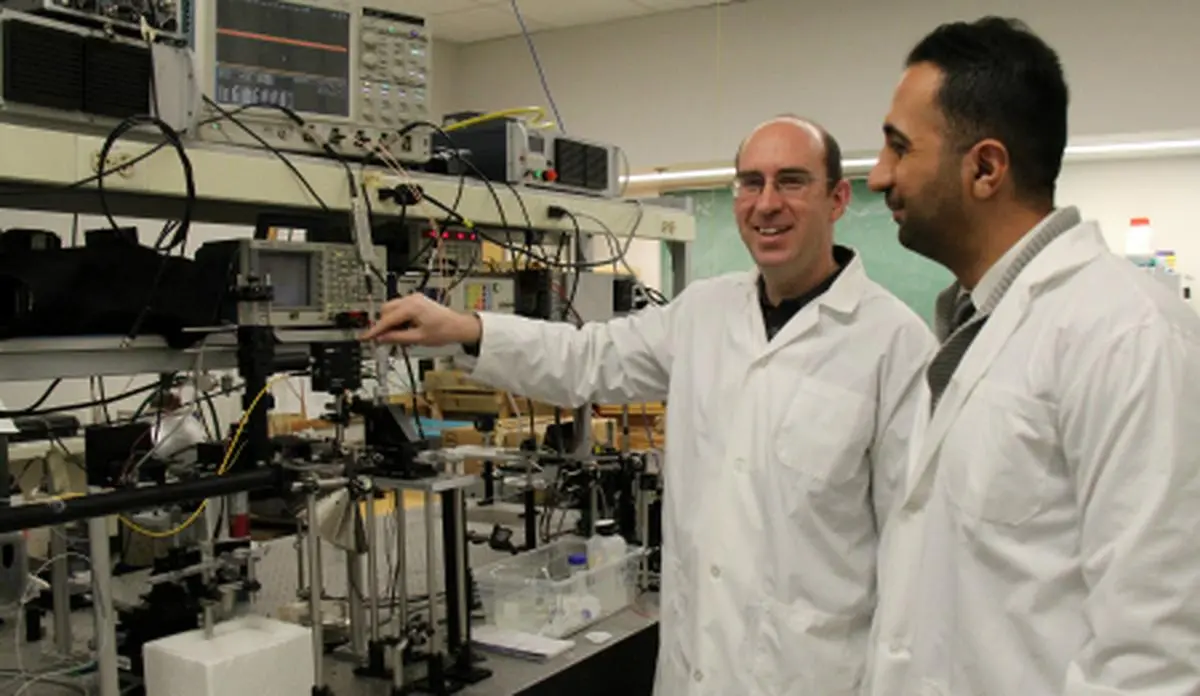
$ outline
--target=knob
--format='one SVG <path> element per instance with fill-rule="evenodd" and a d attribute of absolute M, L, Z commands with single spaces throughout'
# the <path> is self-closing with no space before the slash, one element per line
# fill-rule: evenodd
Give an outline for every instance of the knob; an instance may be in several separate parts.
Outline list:
<path fill-rule="evenodd" d="M 361 58 L 363 66 L 370 68 L 378 64 L 379 58 L 376 53 L 368 51 Z"/>

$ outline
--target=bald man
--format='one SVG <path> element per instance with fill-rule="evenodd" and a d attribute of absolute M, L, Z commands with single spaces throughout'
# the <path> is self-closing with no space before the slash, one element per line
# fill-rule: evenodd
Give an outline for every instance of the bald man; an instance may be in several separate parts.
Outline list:
<path fill-rule="evenodd" d="M 863 678 L 869 631 L 875 604 L 877 542 L 902 475 L 921 372 L 935 345 L 931 332 L 905 305 L 868 279 L 853 249 L 833 245 L 833 228 L 851 200 L 837 142 L 821 126 L 797 117 L 780 117 L 755 128 L 739 148 L 733 201 L 738 227 L 757 268 L 691 283 L 672 303 L 608 322 L 574 326 L 492 314 L 458 314 L 417 294 L 389 303 L 367 339 L 426 346 L 461 344 L 474 359 L 473 377 L 498 387 L 565 406 L 666 399 L 668 403 L 657 695 L 851 696 Z"/>

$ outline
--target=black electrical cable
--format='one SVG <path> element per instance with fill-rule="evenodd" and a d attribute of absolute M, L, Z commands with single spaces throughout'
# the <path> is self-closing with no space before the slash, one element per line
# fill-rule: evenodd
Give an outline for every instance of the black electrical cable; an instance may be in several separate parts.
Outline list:
<path fill-rule="evenodd" d="M 451 152 L 464 168 L 460 170 L 455 200 L 452 207 L 457 208 L 460 204 L 465 191 L 465 184 L 467 168 L 474 168 L 468 159 L 463 156 L 461 151 L 450 134 L 440 126 L 432 122 L 422 120 L 408 123 L 397 132 L 398 136 L 402 137 L 409 134 L 414 130 L 422 127 L 429 128 L 443 137 L 446 141 Z"/>
<path fill-rule="evenodd" d="M 500 239 L 496 239 L 488 235 L 472 222 L 481 237 L 490 242 L 515 253 L 526 255 L 530 258 L 546 266 L 565 270 L 578 269 L 582 270 L 607 267 L 620 261 L 620 256 L 595 262 L 560 262 L 535 252 L 531 253 L 525 249 Z M 457 217 L 460 222 L 465 223 L 466 219 L 444 203 L 426 193 L 422 193 L 422 200 L 426 201 L 438 208 Z M 507 221 L 502 218 L 502 225 L 507 225 Z"/>
<path fill-rule="evenodd" d="M 506 186 L 514 196 L 520 208 L 526 224 L 525 230 L 525 247 L 527 255 L 526 267 L 527 269 L 531 267 L 531 261 L 528 255 L 533 252 L 534 241 L 536 234 L 533 228 L 532 220 L 525 202 L 521 193 L 511 182 L 505 181 Z"/>
<path fill-rule="evenodd" d="M 12 411 L 0 412 L 3 417 L 10 418 L 24 416 L 37 415 L 38 410 L 48 399 L 64 379 L 60 378 L 55 378 L 41 395 L 30 405 L 24 408 Z"/>
<path fill-rule="evenodd" d="M 152 125 L 160 131 L 167 142 L 177 153 L 182 170 L 185 184 L 185 195 L 184 208 L 177 227 L 168 224 L 153 247 L 158 251 L 167 252 L 186 243 L 196 202 L 196 188 L 193 167 L 179 134 L 169 125 L 157 117 L 145 115 L 135 115 L 124 120 L 110 132 L 101 148 L 98 159 L 102 167 L 108 160 L 108 156 L 117 142 L 125 135 L 139 126 Z M 101 207 L 106 218 L 114 229 L 119 227 L 111 212 L 104 186 L 104 177 L 98 177 L 96 181 Z M 173 235 L 171 241 L 163 246 L 169 232 Z"/>
<path fill-rule="evenodd" d="M 308 180 L 299 170 L 288 156 L 272 145 L 248 126 L 239 118 L 206 95 L 202 98 L 208 105 L 222 115 L 224 119 L 229 121 L 251 136 L 262 146 L 283 162 L 293 173 L 308 192 L 324 211 L 330 211 L 329 207 Z"/>
<path fill-rule="evenodd" d="M 213 422 L 213 428 L 214 438 L 221 439 L 223 435 L 220 421 L 213 398 L 211 394 L 205 393 L 201 398 L 206 402 Z"/>
<path fill-rule="evenodd" d="M 172 143 L 163 140 L 144 152 L 128 161 L 115 165 L 109 169 L 103 169 L 105 163 L 101 162 L 97 173 L 76 181 L 58 186 L 17 188 L 0 190 L 0 196 L 30 196 L 46 192 L 47 190 L 60 191 L 77 189 L 99 181 L 104 178 L 124 171 L 147 159 Z M 196 125 L 204 126 L 223 121 L 225 117 L 213 117 L 201 121 Z M 236 114 L 243 112 L 250 107 L 241 105 L 230 113 Z"/>
<path fill-rule="evenodd" d="M 102 408 L 106 424 L 111 425 L 113 421 L 108 407 L 108 403 L 103 380 L 103 376 L 97 375 L 95 379 L 98 388 L 99 402 Z"/>
<path fill-rule="evenodd" d="M 423 441 L 426 439 L 417 401 L 418 389 L 416 377 L 407 347 L 408 346 L 401 346 L 402 356 L 404 360 L 413 398 L 412 408 L 415 425 L 417 429 L 419 438 Z"/>
<path fill-rule="evenodd" d="M 305 119 L 292 109 L 283 105 L 260 102 L 245 105 L 246 108 L 259 108 L 279 111 L 285 114 L 288 118 L 305 132 L 305 139 L 320 146 L 323 151 L 342 165 L 347 177 L 348 188 L 351 201 L 359 197 L 359 189 L 352 171 L 346 158 L 326 141 L 319 139 L 309 131 L 309 125 Z"/>
<path fill-rule="evenodd" d="M 583 271 L 579 269 L 575 269 L 572 287 L 569 296 L 565 297 L 562 320 L 568 322 L 570 313 L 574 313 L 581 326 L 583 323 L 582 318 L 575 309 L 574 304 L 578 292 Z M 574 227 L 575 241 L 575 249 L 578 261 L 583 253 L 583 234 L 577 217 L 571 211 L 565 211 L 566 216 L 570 219 Z"/>
<path fill-rule="evenodd" d="M 109 133 L 99 153 L 100 166 L 107 162 L 109 154 L 119 139 L 139 126 L 151 125 L 158 129 L 166 142 L 176 151 L 183 173 L 185 188 L 184 210 L 177 223 L 172 221 L 166 222 L 153 248 L 164 255 L 153 280 L 147 301 L 128 333 L 127 340 L 132 341 L 138 334 L 142 325 L 152 309 L 158 288 L 165 274 L 169 252 L 177 247 L 182 253 L 185 249 L 196 203 L 196 187 L 193 167 L 179 134 L 168 124 L 155 116 L 135 115 L 124 120 Z M 96 178 L 97 191 L 103 213 L 114 230 L 119 228 L 110 208 L 104 185 L 104 176 Z"/>
<path fill-rule="evenodd" d="M 596 223 L 604 230 L 611 245 L 616 244 L 618 248 L 612 251 L 617 254 L 615 258 L 633 274 L 626 258 L 635 235 L 630 234 L 623 247 L 621 247 L 621 240 L 609 226 L 598 217 L 584 213 L 578 213 L 579 217 L 584 217 Z M 668 304 L 667 298 L 658 290 L 644 284 L 638 280 L 637 285 L 645 294 L 648 300 L 655 304 L 662 305 Z M 640 226 L 641 217 L 633 225 L 633 232 Z"/>
<path fill-rule="evenodd" d="M 456 218 L 461 224 L 467 220 L 456 211 L 464 195 L 466 174 L 468 170 L 481 180 L 489 191 L 496 205 L 502 227 L 508 229 L 508 225 L 504 207 L 490 179 L 468 158 L 463 156 L 462 149 L 457 146 L 452 135 L 440 126 L 428 121 L 414 121 L 405 125 L 397 134 L 403 136 L 420 127 L 426 127 L 441 135 L 446 141 L 451 153 L 463 168 L 459 173 L 457 190 L 454 202 L 448 206 L 443 203 L 435 203 L 435 207 L 440 208 L 449 215 L 445 222 Z M 428 198 L 423 194 L 421 198 Z"/>
<path fill-rule="evenodd" d="M 158 382 L 154 383 L 113 395 L 102 400 L 93 400 L 86 402 L 44 408 L 32 411 L 27 410 L 15 411 L 0 411 L 0 417 L 7 418 L 34 415 L 45 415 L 89 408 L 95 406 L 114 403 L 158 388 Z"/>

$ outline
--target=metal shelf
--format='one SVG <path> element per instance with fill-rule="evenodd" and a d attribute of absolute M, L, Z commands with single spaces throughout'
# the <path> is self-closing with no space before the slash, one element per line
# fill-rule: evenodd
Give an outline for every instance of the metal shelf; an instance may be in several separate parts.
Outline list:
<path fill-rule="evenodd" d="M 194 370 L 199 364 L 205 370 L 229 370 L 237 367 L 235 338 L 228 334 L 214 334 L 206 344 L 181 350 L 171 348 L 159 337 L 141 337 L 127 343 L 124 336 L 111 336 L 25 338 L 0 340 L 0 382 L 48 380 L 58 378 L 88 378 L 94 376 L 126 376 Z M 353 331 L 327 330 L 314 331 L 284 330 L 276 332 L 280 352 L 286 352 L 286 346 L 320 342 L 357 340 Z M 447 357 L 457 353 L 458 348 L 447 347 L 438 349 L 410 349 L 409 354 L 413 359 Z"/>
<path fill-rule="evenodd" d="M 686 283 L 688 243 L 696 238 L 695 220 L 690 211 L 651 203 L 639 205 L 627 200 L 610 200 L 525 187 L 491 186 L 467 178 L 456 210 L 482 228 L 525 227 L 549 231 L 575 231 L 570 217 L 551 219 L 548 208 L 557 205 L 575 214 L 583 233 L 603 234 L 603 227 L 591 218 L 597 218 L 624 241 L 636 221 L 635 238 L 665 241 L 673 263 L 676 292 Z M 99 212 L 99 198 L 94 184 L 75 184 L 96 174 L 98 154 L 106 138 L 100 132 L 80 133 L 0 122 L 0 208 L 20 208 L 72 213 Z M 190 141 L 185 146 L 193 166 L 197 195 L 193 221 L 251 225 L 261 213 L 321 214 L 321 206 L 276 156 L 266 151 Z M 0 381 L 23 381 L 172 372 L 195 368 L 198 349 L 173 350 L 159 338 L 143 337 L 128 344 L 119 336 L 0 340 Z M 168 219 L 178 217 L 185 185 L 175 150 L 166 146 L 130 168 L 104 180 L 113 214 Z M 351 202 L 345 167 L 338 161 L 291 153 L 289 159 L 336 216 L 348 214 Z M 377 191 L 401 183 L 401 179 L 379 167 L 366 167 L 364 180 L 371 197 L 373 214 L 384 217 L 400 214 L 396 205 L 379 201 Z M 205 344 L 202 366 L 206 369 L 229 369 L 237 367 L 232 335 L 214 335 Z M 450 204 L 459 198 L 459 177 L 415 174 L 410 178 L 437 200 Z M 112 161 L 128 161 L 157 146 L 157 140 L 131 138 L 111 148 Z M 354 339 L 347 332 L 277 332 L 281 344 Z M 425 202 L 408 208 L 407 216 L 443 218 L 444 212 Z M 413 357 L 441 357 L 455 354 L 455 349 L 409 351 Z"/>
<path fill-rule="evenodd" d="M 63 188 L 94 175 L 104 137 L 0 123 L 0 207 L 21 207 L 68 212 L 93 212 L 99 208 L 94 183 L 67 190 Z M 260 211 L 321 213 L 321 206 L 276 156 L 267 151 L 191 141 L 185 145 L 193 166 L 198 199 L 195 220 L 208 222 L 253 224 Z M 535 229 L 574 231 L 569 219 L 550 219 L 548 209 L 552 204 L 583 215 L 578 219 L 583 233 L 602 234 L 602 226 L 585 216 L 600 218 L 619 238 L 628 234 L 638 212 L 633 202 L 567 194 L 520 186 L 520 198 L 507 186 L 495 183 L 490 191 L 484 183 L 467 178 L 457 211 L 481 226 L 498 227 L 503 223 L 495 199 L 500 199 L 504 220 L 514 227 L 526 226 L 522 202 Z M 177 217 L 184 189 L 182 172 L 173 148 L 166 147 L 124 171 L 105 179 L 105 190 L 112 193 L 111 207 L 119 214 Z M 350 200 L 346 170 L 338 161 L 299 154 L 287 156 L 333 212 L 349 212 Z M 695 240 L 695 218 L 686 211 L 651 204 L 644 207 L 636 238 L 685 242 Z M 411 178 L 439 201 L 454 202 L 459 188 L 459 178 L 415 173 Z M 110 150 L 111 162 L 134 159 L 158 143 L 123 139 Z M 368 189 L 393 186 L 401 180 L 380 167 L 366 167 Z M 408 209 L 409 216 L 442 218 L 445 213 L 424 202 Z M 372 196 L 373 211 L 378 215 L 398 215 L 399 209 Z"/>

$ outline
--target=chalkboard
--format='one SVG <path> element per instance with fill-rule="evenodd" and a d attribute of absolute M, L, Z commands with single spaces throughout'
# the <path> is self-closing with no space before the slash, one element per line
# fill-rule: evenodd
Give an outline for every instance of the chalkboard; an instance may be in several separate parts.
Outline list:
<path fill-rule="evenodd" d="M 835 236 L 837 243 L 854 248 L 859 254 L 870 277 L 893 293 L 932 325 L 933 306 L 936 295 L 953 281 L 951 274 L 940 266 L 903 248 L 897 240 L 896 228 L 882 195 L 869 191 L 864 180 L 852 180 L 852 203 L 836 227 Z M 695 280 L 734 271 L 753 269 L 753 262 L 739 236 L 732 208 L 732 192 L 727 188 L 677 192 L 666 195 L 683 196 L 691 199 L 696 217 L 697 234 L 691 250 L 690 280 Z M 664 255 L 662 287 L 671 288 L 670 266 Z"/>

